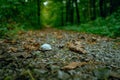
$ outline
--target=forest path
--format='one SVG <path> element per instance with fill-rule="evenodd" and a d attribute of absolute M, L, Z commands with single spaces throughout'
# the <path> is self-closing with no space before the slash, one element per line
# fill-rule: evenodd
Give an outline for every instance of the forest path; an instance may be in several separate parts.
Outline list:
<path fill-rule="evenodd" d="M 120 42 L 114 42 L 117 40 L 104 37 L 102 37 L 97 35 L 81 33 L 71 31 L 67 31 L 59 30 L 52 28 L 45 28 L 47 29 L 40 30 L 23 32 L 19 32 L 18 35 L 17 39 L 12 39 L 8 40 L 6 39 L 0 40 L 0 69 L 1 73 L 0 76 L 0 80 L 1 80 L 7 77 L 11 77 L 15 79 L 29 79 L 33 77 L 37 80 L 41 78 L 42 79 L 50 80 L 50 79 L 54 80 L 63 79 L 67 80 L 66 79 L 70 80 L 70 78 L 77 79 L 88 80 L 87 76 L 88 78 L 89 76 L 89 80 L 106 78 L 115 79 L 120 79 Z M 42 51 L 40 47 L 43 43 L 47 43 L 52 46 L 52 50 L 48 51 Z M 109 72 L 113 72 L 112 74 Z M 13 74 L 12 76 L 10 75 Z"/>

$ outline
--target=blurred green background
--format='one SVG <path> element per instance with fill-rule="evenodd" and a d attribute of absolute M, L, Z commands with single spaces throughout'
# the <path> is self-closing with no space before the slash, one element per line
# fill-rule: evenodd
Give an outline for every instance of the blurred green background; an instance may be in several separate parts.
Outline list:
<path fill-rule="evenodd" d="M 47 27 L 54 27 L 59 29 L 68 30 L 74 30 L 74 31 L 90 33 L 97 34 L 104 36 L 107 36 L 115 38 L 120 36 L 120 0 L 0 0 L 0 37 L 3 38 L 11 36 L 15 34 L 19 31 L 23 30 L 28 30 L 33 29 L 31 30 L 37 29 L 41 29 Z"/>

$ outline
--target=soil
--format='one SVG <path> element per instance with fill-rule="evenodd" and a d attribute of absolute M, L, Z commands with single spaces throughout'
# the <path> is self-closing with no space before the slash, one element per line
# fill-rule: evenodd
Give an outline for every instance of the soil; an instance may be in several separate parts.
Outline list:
<path fill-rule="evenodd" d="M 14 38 L 10 39 L 1 39 L 0 42 L 0 80 L 120 80 L 120 38 L 113 39 L 106 37 L 92 34 L 80 33 L 71 31 L 67 31 L 59 30 L 51 28 L 47 28 L 45 29 L 33 31 L 20 31 Z M 52 46 L 52 50 L 48 51 L 45 51 L 40 48 L 40 46 L 45 43 L 49 44 Z M 69 45 L 74 43 L 74 47 Z M 80 64 L 85 63 L 84 65 L 80 65 Z M 77 64 L 76 66 L 76 63 L 80 63 L 79 65 Z M 75 64 L 72 63 L 74 62 Z"/>

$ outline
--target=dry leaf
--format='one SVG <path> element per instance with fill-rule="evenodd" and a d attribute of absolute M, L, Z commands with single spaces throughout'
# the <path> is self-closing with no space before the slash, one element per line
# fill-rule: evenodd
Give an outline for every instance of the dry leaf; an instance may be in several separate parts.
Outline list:
<path fill-rule="evenodd" d="M 61 33 L 57 32 L 53 32 L 53 35 L 55 35 L 57 39 L 62 39 L 63 37 L 63 35 Z"/>
<path fill-rule="evenodd" d="M 26 41 L 31 43 L 35 43 L 36 42 L 35 39 L 31 38 L 26 38 Z"/>
<path fill-rule="evenodd" d="M 39 48 L 40 44 L 39 43 L 35 43 L 33 44 L 34 46 Z"/>
<path fill-rule="evenodd" d="M 31 36 L 33 33 L 33 31 L 28 31 L 28 36 Z"/>
<path fill-rule="evenodd" d="M 57 39 L 62 39 L 63 37 L 64 36 L 61 35 L 57 36 Z"/>
<path fill-rule="evenodd" d="M 67 45 L 70 50 L 76 52 L 85 54 L 86 53 L 88 52 L 84 49 L 84 45 L 83 47 L 80 42 L 76 41 L 73 43 L 74 42 L 69 42 Z"/>
<path fill-rule="evenodd" d="M 95 43 L 99 40 L 95 37 L 90 37 L 92 38 L 88 39 L 88 43 L 91 44 L 97 44 Z"/>
<path fill-rule="evenodd" d="M 4 40 L 4 43 L 8 43 L 15 44 L 18 42 L 15 40 Z"/>
<path fill-rule="evenodd" d="M 18 34 L 20 35 L 25 34 L 25 31 L 19 31 Z"/>
<path fill-rule="evenodd" d="M 13 47 L 9 47 L 8 53 L 9 52 L 17 52 L 17 48 Z"/>
<path fill-rule="evenodd" d="M 37 35 L 40 36 L 42 38 L 46 37 L 44 36 L 46 35 L 42 33 Z"/>
<path fill-rule="evenodd" d="M 39 49 L 39 44 L 35 43 L 37 44 L 24 44 L 23 47 L 24 49 L 29 50 L 35 50 Z"/>
<path fill-rule="evenodd" d="M 62 69 L 67 70 L 75 69 L 75 68 L 88 64 L 85 62 L 73 62 L 71 63 L 66 66 L 62 67 Z"/>

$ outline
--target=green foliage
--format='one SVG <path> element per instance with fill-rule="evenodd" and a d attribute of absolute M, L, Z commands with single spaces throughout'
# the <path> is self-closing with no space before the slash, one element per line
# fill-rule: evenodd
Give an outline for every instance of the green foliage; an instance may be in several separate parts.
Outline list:
<path fill-rule="evenodd" d="M 53 26 L 68 25 L 68 24 L 70 25 L 63 28 L 67 30 L 72 30 L 77 31 L 91 33 L 98 34 L 111 37 L 115 37 L 120 36 L 120 17 L 119 12 L 120 14 L 120 9 L 116 12 L 104 19 L 100 18 L 99 1 L 100 0 L 96 0 L 96 14 L 95 16 L 92 12 L 92 3 L 89 2 L 89 0 L 82 0 L 79 2 L 78 0 L 78 6 L 80 17 L 81 24 L 78 28 L 78 26 L 71 26 L 70 24 L 74 24 L 75 25 L 77 22 L 78 17 L 77 17 L 75 5 L 72 7 L 74 8 L 73 13 L 73 21 L 72 21 L 72 17 L 70 13 L 72 13 L 71 10 L 67 13 L 66 2 L 67 4 L 66 0 L 39 0 L 41 1 L 40 10 L 40 23 L 44 25 Z M 0 30 L 1 34 L 0 35 L 1 37 L 7 34 L 7 32 L 9 32 L 9 26 L 12 26 L 11 32 L 10 33 L 13 34 L 18 31 L 20 27 L 17 25 L 16 24 L 24 25 L 24 29 L 29 29 L 29 28 L 33 29 L 37 29 L 41 27 L 42 26 L 38 25 L 38 18 L 39 18 L 37 14 L 38 13 L 37 8 L 38 10 L 37 4 L 37 0 L 28 0 L 26 3 L 26 0 L 0 0 Z M 106 7 L 108 12 L 107 14 L 110 14 L 110 3 L 108 0 L 105 4 L 108 6 Z M 97 18 L 97 19 L 93 21 L 90 21 L 92 16 L 98 17 Z M 67 21 L 67 16 L 69 13 L 69 16 L 68 16 L 71 20 L 69 20 Z M 43 3 L 47 1 L 49 3 L 46 5 Z M 69 7 L 70 8 L 70 4 Z"/>
<path fill-rule="evenodd" d="M 61 5 L 60 1 L 55 2 L 53 1 L 48 1 L 48 5 L 44 6 L 43 5 L 42 13 L 42 17 L 41 15 L 42 20 L 42 24 L 45 25 L 53 26 L 57 26 L 61 25 L 61 10 L 60 9 Z M 59 6 L 58 7 L 58 5 L 59 5 Z"/>
<path fill-rule="evenodd" d="M 24 25 L 21 25 L 17 23 L 12 23 L 10 24 L 2 24 L 2 26 L 0 26 L 0 31 L 1 35 L 0 33 L 0 38 L 15 38 L 16 34 L 20 31 L 24 31 Z"/>
<path fill-rule="evenodd" d="M 87 22 L 89 23 L 82 24 L 78 26 L 72 25 L 74 26 L 70 26 L 58 27 L 61 29 L 67 30 L 71 30 L 80 32 L 84 32 L 89 33 L 98 34 L 103 36 L 114 37 L 112 38 L 119 37 L 120 35 L 120 13 L 119 15 L 120 11 L 120 8 L 118 11 L 114 13 L 110 16 L 108 16 L 108 17 L 104 19 L 105 18 L 100 18 L 100 17 L 93 21 Z"/>
<path fill-rule="evenodd" d="M 11 21 L 14 22 L 25 24 L 33 26 L 37 25 L 37 18 L 38 20 L 37 15 L 37 2 L 35 1 L 31 1 L 25 2 L 25 0 L 4 0 L 0 1 L 0 22 L 5 23 L 11 23 Z"/>
<path fill-rule="evenodd" d="M 20 30 L 23 30 L 23 26 L 25 30 L 26 29 L 31 28 L 32 25 L 32 28 L 37 28 L 37 29 L 41 27 L 39 25 L 38 27 L 37 14 L 37 2 L 35 1 L 30 1 L 28 0 L 28 2 L 25 2 L 25 0 L 1 0 L 0 3 L 0 34 L 1 32 L 0 37 L 3 38 L 7 36 L 11 36 L 11 37 L 15 34 Z"/>

